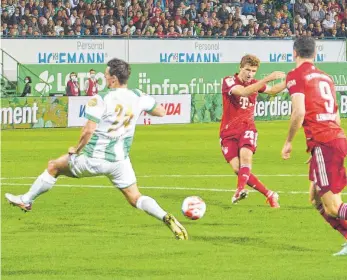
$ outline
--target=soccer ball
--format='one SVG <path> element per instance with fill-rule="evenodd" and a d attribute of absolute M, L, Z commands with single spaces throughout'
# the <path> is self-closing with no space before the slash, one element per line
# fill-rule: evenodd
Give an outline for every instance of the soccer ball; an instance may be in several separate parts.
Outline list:
<path fill-rule="evenodd" d="M 205 203 L 200 197 L 196 196 L 192 196 L 185 198 L 182 205 L 182 213 L 188 218 L 192 220 L 196 220 L 202 218 L 204 215 L 206 211 L 206 205 Z"/>

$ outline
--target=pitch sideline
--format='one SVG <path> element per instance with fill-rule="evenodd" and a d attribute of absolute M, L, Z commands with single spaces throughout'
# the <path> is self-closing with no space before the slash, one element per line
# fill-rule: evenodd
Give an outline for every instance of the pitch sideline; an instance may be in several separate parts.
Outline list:
<path fill-rule="evenodd" d="M 206 188 L 202 188 L 180 187 L 175 187 L 153 186 L 139 186 L 139 189 L 148 189 L 169 190 L 187 190 L 214 192 L 235 192 L 235 190 L 227 189 Z M 103 185 L 84 185 L 64 184 L 56 184 L 55 187 L 77 188 L 116 188 L 110 185 L 109 186 Z M 278 191 L 276 190 L 277 193 L 282 194 L 289 194 L 293 195 L 300 194 L 307 194 L 310 192 L 298 191 L 291 191 L 287 192 L 283 191 Z M 3 185 L 8 186 L 31 186 L 31 184 L 10 183 L 6 183 Z M 248 190 L 251 192 L 258 192 L 255 190 Z M 343 193 L 341 194 L 346 195 L 347 193 Z"/>

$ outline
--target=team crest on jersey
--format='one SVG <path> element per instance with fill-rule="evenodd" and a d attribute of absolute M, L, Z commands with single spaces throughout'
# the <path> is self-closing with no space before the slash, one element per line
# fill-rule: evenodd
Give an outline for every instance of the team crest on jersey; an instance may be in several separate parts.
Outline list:
<path fill-rule="evenodd" d="M 225 80 L 226 83 L 228 87 L 232 87 L 235 83 L 235 78 L 233 77 L 227 77 Z"/>
<path fill-rule="evenodd" d="M 88 101 L 88 106 L 93 107 L 97 105 L 97 99 L 95 98 L 93 98 Z"/>

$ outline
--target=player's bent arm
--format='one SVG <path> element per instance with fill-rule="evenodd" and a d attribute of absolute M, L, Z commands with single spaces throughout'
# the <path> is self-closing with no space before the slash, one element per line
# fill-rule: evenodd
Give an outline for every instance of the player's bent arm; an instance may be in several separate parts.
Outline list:
<path fill-rule="evenodd" d="M 87 143 L 88 143 L 94 132 L 97 127 L 97 123 L 91 120 L 88 120 L 85 126 L 83 127 L 79 142 L 76 148 L 75 154 L 76 153 L 80 153 Z"/>
<path fill-rule="evenodd" d="M 240 96 L 244 96 L 246 97 L 258 91 L 266 85 L 267 81 L 265 81 L 264 79 L 257 82 L 246 87 L 240 86 L 242 85 L 237 85 L 231 88 L 231 94 Z"/>
<path fill-rule="evenodd" d="M 270 94 L 268 95 L 273 95 L 283 92 L 286 88 L 286 82 L 284 81 L 280 83 L 278 83 L 271 87 L 269 86 L 268 85 L 265 91 L 265 93 Z"/>
<path fill-rule="evenodd" d="M 257 81 L 257 82 L 246 87 L 239 85 L 232 87 L 231 92 L 232 94 L 242 96 L 248 96 L 262 89 L 268 82 L 279 79 L 283 79 L 285 77 L 285 73 L 280 71 L 275 71 L 261 80 Z"/>
<path fill-rule="evenodd" d="M 288 135 L 286 141 L 290 143 L 293 139 L 297 132 L 299 130 L 303 123 L 305 115 L 305 95 L 301 93 L 297 93 L 293 95 L 292 96 L 292 113 L 290 123 L 290 127 Z"/>
<path fill-rule="evenodd" d="M 161 105 L 157 103 L 156 103 L 153 109 L 149 111 L 147 111 L 147 113 L 153 116 L 162 117 L 166 115 L 166 111 L 164 107 Z"/>

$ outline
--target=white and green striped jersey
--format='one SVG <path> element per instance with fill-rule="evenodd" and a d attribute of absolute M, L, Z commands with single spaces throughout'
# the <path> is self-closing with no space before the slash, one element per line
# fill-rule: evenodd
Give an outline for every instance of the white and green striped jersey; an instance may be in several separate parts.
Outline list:
<path fill-rule="evenodd" d="M 83 153 L 89 157 L 107 160 L 113 162 L 123 160 L 127 158 L 133 139 L 137 120 L 143 111 L 151 112 L 155 107 L 156 103 L 153 97 L 145 94 L 137 89 L 117 88 L 119 89 L 112 89 L 105 95 L 96 95 L 87 102 L 85 113 L 87 120 L 95 121 L 98 125 L 90 140 L 83 150 Z"/>

